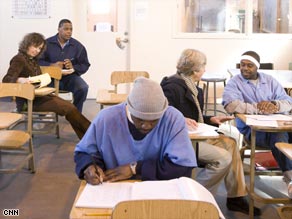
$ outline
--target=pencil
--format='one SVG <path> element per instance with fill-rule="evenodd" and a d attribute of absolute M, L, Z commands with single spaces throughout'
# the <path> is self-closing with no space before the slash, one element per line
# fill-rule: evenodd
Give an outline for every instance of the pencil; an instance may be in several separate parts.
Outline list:
<path fill-rule="evenodd" d="M 83 216 L 111 216 L 111 213 L 84 213 Z"/>

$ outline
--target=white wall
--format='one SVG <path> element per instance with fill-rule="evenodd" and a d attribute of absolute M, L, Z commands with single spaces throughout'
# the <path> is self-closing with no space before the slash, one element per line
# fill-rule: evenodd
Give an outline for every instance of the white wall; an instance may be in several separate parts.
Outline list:
<path fill-rule="evenodd" d="M 288 63 L 292 61 L 291 53 L 292 49 L 292 43 L 290 39 L 286 40 L 272 39 L 181 39 L 173 38 L 172 17 L 174 13 L 175 0 L 145 0 L 148 4 L 147 17 L 143 20 L 135 19 L 135 3 L 140 0 L 131 0 L 132 4 L 131 13 L 132 18 L 131 23 L 132 27 L 131 32 L 131 70 L 146 70 L 150 73 L 151 77 L 159 82 L 163 76 L 174 74 L 175 70 L 176 62 L 182 50 L 186 48 L 195 48 L 204 52 L 207 56 L 207 71 L 211 72 L 220 73 L 226 72 L 226 68 L 233 68 L 238 61 L 237 59 L 245 50 L 255 50 L 260 54 L 262 62 L 273 62 L 275 69 L 288 69 Z M 115 69 L 115 63 L 118 60 L 112 59 L 118 51 L 110 51 L 106 54 L 101 54 L 106 48 L 102 41 L 96 41 L 96 34 L 86 32 L 86 1 L 82 0 L 52 0 L 52 15 L 50 19 L 11 19 L 11 0 L 2 0 L 0 3 L 0 25 L 1 29 L 0 34 L 0 78 L 3 78 L 7 70 L 10 60 L 17 52 L 19 42 L 26 33 L 31 32 L 42 32 L 47 38 L 57 32 L 57 26 L 60 19 L 65 18 L 71 19 L 73 23 L 73 36 L 82 42 L 87 48 L 91 66 L 89 70 L 83 77 L 90 86 L 89 98 L 95 98 L 96 90 L 109 85 L 109 79 L 110 71 L 106 71 L 109 64 L 111 69 Z"/>

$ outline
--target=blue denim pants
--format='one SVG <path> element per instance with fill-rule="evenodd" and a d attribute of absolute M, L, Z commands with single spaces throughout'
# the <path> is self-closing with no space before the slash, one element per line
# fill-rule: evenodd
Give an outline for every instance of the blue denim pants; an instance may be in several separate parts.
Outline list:
<path fill-rule="evenodd" d="M 63 90 L 68 91 L 73 93 L 73 104 L 75 105 L 79 112 L 82 112 L 83 107 L 83 103 L 84 103 L 87 97 L 88 90 L 89 86 L 88 85 L 82 78 L 82 77 L 74 73 L 72 74 L 63 76 L 61 80 L 60 81 L 60 87 L 59 85 L 60 90 Z"/>

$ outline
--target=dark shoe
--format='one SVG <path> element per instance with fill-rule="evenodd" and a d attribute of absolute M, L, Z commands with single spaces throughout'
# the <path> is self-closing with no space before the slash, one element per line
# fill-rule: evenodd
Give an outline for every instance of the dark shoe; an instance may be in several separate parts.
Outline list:
<path fill-rule="evenodd" d="M 231 211 L 237 211 L 241 212 L 245 214 L 249 214 L 249 204 L 245 197 L 237 197 L 233 198 L 227 198 L 227 200 L 226 204 L 227 208 Z M 254 207 L 254 216 L 258 216 L 261 215 L 261 210 L 258 208 Z"/>

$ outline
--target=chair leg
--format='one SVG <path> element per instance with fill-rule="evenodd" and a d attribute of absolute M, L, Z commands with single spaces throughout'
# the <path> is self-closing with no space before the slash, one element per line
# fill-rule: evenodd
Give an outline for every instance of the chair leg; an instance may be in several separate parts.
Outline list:
<path fill-rule="evenodd" d="M 29 152 L 32 156 L 30 158 L 28 162 L 28 167 L 31 173 L 35 173 L 35 168 L 34 155 L 33 142 L 31 138 L 29 141 Z"/>
<path fill-rule="evenodd" d="M 248 149 L 248 146 L 242 146 L 239 151 L 242 162 L 244 161 L 245 150 Z"/>
<path fill-rule="evenodd" d="M 58 116 L 56 113 L 56 119 L 55 117 L 56 123 L 56 135 L 59 140 L 60 137 L 60 132 L 59 123 Z"/>

